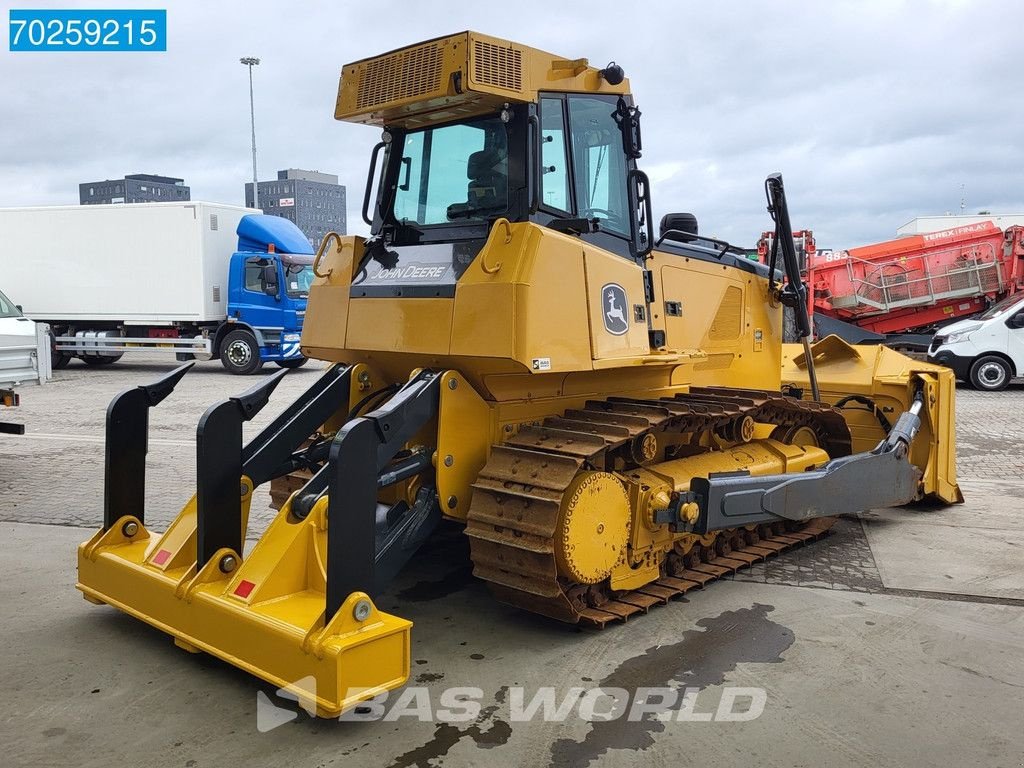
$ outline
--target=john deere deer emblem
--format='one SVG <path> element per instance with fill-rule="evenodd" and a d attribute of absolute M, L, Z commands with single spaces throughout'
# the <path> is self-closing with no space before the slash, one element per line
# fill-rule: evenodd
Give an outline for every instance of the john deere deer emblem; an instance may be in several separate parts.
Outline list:
<path fill-rule="evenodd" d="M 604 327 L 610 333 L 617 336 L 624 335 L 628 330 L 629 325 L 626 316 L 628 305 L 625 291 L 619 284 L 609 283 L 602 287 L 602 299 Z"/>

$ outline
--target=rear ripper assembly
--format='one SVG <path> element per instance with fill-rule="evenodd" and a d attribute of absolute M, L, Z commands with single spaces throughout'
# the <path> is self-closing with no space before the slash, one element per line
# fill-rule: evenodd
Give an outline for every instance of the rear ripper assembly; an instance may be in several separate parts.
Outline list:
<path fill-rule="evenodd" d="M 379 409 L 348 422 L 329 443 L 329 459 L 291 506 L 285 507 L 246 557 L 242 555 L 251 494 L 256 486 L 305 464 L 320 447 L 299 451 L 300 446 L 349 399 L 353 367 L 333 365 L 313 386 L 243 447 L 241 426 L 260 412 L 287 371 L 278 373 L 239 396 L 217 402 L 201 417 L 197 431 L 197 493 L 162 537 L 145 528 L 144 487 L 148 410 L 166 398 L 193 364 L 188 363 L 154 383 L 123 391 L 107 409 L 104 527 L 80 548 L 79 587 L 91 601 L 111 604 L 172 634 L 177 644 L 190 651 L 204 650 L 284 688 L 314 675 L 317 712 L 330 717 L 356 701 L 402 684 L 408 675 L 409 621 L 378 612 L 370 597 L 398 571 L 438 523 L 440 512 L 429 484 L 422 486 L 415 503 L 377 504 L 378 491 L 414 475 L 429 475 L 429 457 L 418 451 L 399 456 L 402 446 L 437 412 L 439 376 L 421 372 Z M 344 504 L 329 504 L 329 488 Z"/>

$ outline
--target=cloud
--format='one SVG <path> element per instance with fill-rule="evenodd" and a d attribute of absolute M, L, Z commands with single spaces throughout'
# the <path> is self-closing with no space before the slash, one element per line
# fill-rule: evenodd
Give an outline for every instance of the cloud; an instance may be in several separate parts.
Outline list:
<path fill-rule="evenodd" d="M 893 237 L 896 227 L 916 215 L 958 211 L 963 184 L 968 210 L 1023 211 L 1024 204 L 1021 88 L 1024 75 L 1017 52 L 1024 6 L 1015 2 L 724 2 L 712 4 L 651 2 L 629 6 L 603 0 L 565 6 L 522 0 L 511 14 L 508 6 L 451 2 L 377 4 L 312 1 L 288 3 L 254 0 L 156 3 L 134 0 L 124 7 L 168 7 L 168 53 L 0 54 L 0 206 L 77 203 L 77 183 L 140 171 L 185 177 L 196 199 L 241 203 L 244 182 L 250 177 L 248 81 L 239 56 L 262 57 L 254 73 L 260 176 L 269 179 L 278 168 L 303 167 L 338 174 L 348 187 L 350 231 L 364 231 L 358 215 L 370 149 L 380 135 L 373 128 L 344 124 L 332 119 L 338 76 L 342 63 L 469 27 L 601 65 L 613 59 L 625 68 L 643 113 L 645 154 L 640 164 L 652 173 L 656 214 L 692 210 L 706 232 L 749 246 L 768 225 L 761 185 L 766 174 L 779 169 L 785 174 L 795 228 L 812 227 L 821 246 L 844 247 Z"/>

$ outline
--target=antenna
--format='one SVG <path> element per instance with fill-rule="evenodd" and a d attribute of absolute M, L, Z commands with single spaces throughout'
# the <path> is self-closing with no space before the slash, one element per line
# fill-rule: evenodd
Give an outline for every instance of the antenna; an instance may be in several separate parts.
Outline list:
<path fill-rule="evenodd" d="M 961 215 L 963 215 L 966 207 L 965 192 L 965 184 L 961 183 L 961 196 L 960 207 Z"/>

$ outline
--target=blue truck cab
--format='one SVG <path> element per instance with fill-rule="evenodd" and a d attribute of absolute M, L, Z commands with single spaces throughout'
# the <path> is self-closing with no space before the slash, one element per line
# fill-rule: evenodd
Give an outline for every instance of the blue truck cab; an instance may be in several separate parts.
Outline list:
<path fill-rule="evenodd" d="M 272 215 L 252 214 L 243 217 L 237 226 L 238 250 L 231 256 L 229 268 L 227 320 L 218 331 L 214 349 L 218 351 L 224 367 L 233 373 L 242 375 L 255 373 L 268 360 L 281 367 L 297 368 L 306 362 L 300 351 L 300 338 L 312 274 L 313 251 L 305 235 L 289 220 Z"/>

